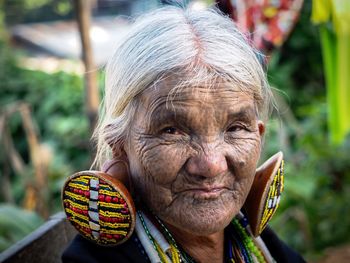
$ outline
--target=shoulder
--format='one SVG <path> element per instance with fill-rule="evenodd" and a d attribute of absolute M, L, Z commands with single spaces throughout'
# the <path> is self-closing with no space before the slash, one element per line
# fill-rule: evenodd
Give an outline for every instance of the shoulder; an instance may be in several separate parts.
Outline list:
<path fill-rule="evenodd" d="M 276 261 L 276 262 L 291 263 L 302 263 L 306 262 L 299 254 L 289 247 L 281 240 L 278 237 L 272 230 L 271 228 L 267 227 L 266 228 L 263 232 L 262 231 L 261 237 L 263 240 L 268 249 L 272 256 Z"/>
<path fill-rule="evenodd" d="M 81 236 L 77 235 L 63 253 L 62 256 L 62 263 L 97 263 L 101 262 L 105 263 L 114 262 L 122 263 L 143 262 L 149 262 L 148 258 L 142 247 L 135 234 L 130 237 L 130 239 L 123 244 L 116 246 L 110 247 L 100 246 L 93 243 L 87 240 Z"/>

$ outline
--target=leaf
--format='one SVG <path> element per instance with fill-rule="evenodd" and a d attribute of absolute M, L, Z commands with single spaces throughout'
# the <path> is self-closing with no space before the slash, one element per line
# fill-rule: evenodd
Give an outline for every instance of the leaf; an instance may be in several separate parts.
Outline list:
<path fill-rule="evenodd" d="M 314 0 L 313 3 L 311 20 L 316 24 L 323 23 L 329 21 L 331 13 L 331 6 L 332 8 L 331 0 Z"/>
<path fill-rule="evenodd" d="M 5 204 L 0 204 L 0 235 L 2 238 L 0 241 L 0 248 L 5 250 L 5 246 L 9 245 L 14 242 L 18 241 L 33 231 L 43 223 L 43 219 L 33 212 L 28 211 L 14 206 Z"/>

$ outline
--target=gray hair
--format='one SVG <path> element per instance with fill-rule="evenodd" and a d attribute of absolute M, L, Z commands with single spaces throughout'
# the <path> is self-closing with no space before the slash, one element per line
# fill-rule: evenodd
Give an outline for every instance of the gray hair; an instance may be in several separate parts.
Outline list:
<path fill-rule="evenodd" d="M 114 153 L 121 152 L 121 148 L 126 139 L 137 107 L 137 96 L 145 90 L 168 76 L 176 76 L 179 80 L 173 90 L 186 87 L 194 87 L 200 85 L 210 86 L 219 80 L 230 82 L 237 87 L 254 95 L 259 118 L 263 119 L 267 118 L 270 108 L 272 95 L 263 68 L 258 59 L 257 52 L 249 44 L 245 36 L 237 30 L 232 20 L 215 10 L 192 11 L 181 8 L 167 7 L 152 12 L 138 18 L 118 45 L 114 54 L 109 61 L 106 68 L 105 94 L 98 125 L 93 136 L 97 141 L 97 153 L 95 164 L 101 165 L 107 158 L 111 158 L 112 148 Z"/>

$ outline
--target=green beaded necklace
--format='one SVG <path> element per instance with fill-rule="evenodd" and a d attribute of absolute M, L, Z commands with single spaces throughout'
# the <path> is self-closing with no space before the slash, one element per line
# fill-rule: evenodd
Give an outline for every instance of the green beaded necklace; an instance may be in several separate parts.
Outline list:
<path fill-rule="evenodd" d="M 265 263 L 266 261 L 263 255 L 259 249 L 255 244 L 247 229 L 247 221 L 244 217 L 239 220 L 236 218 L 233 219 L 227 229 L 228 248 L 226 249 L 228 250 L 225 262 L 229 262 L 231 263 L 235 262 L 254 263 Z M 173 245 L 178 252 L 180 257 L 180 262 L 189 263 L 195 263 L 195 260 L 189 255 L 180 247 L 177 244 L 175 240 L 169 231 L 160 219 L 156 215 L 155 218 L 161 227 L 161 231 L 168 242 Z M 153 238 L 144 222 L 142 215 L 139 213 L 142 224 L 148 237 L 152 243 L 156 250 L 156 246 Z"/>
<path fill-rule="evenodd" d="M 235 229 L 234 234 L 239 235 L 239 240 L 236 236 L 235 240 L 242 243 L 243 247 L 243 249 L 241 249 L 246 251 L 248 255 L 248 262 L 253 262 L 256 260 L 252 260 L 253 256 L 256 258 L 257 262 L 262 263 L 266 262 L 264 257 L 261 252 L 255 244 L 252 238 L 248 233 L 247 229 L 244 227 L 247 227 L 247 222 L 246 218 L 243 218 L 239 221 L 238 219 L 234 218 L 231 223 L 231 226 Z"/>

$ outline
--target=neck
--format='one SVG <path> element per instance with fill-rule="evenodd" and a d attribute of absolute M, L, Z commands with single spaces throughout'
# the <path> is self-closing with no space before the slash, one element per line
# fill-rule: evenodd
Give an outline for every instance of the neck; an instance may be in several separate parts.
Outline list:
<path fill-rule="evenodd" d="M 208 235 L 204 236 L 193 235 L 192 233 L 186 232 L 175 227 L 170 225 L 166 224 L 167 227 L 177 242 L 185 251 L 189 255 L 197 262 L 204 263 L 208 262 L 215 263 L 217 262 L 220 263 L 224 262 L 224 230 Z"/>

